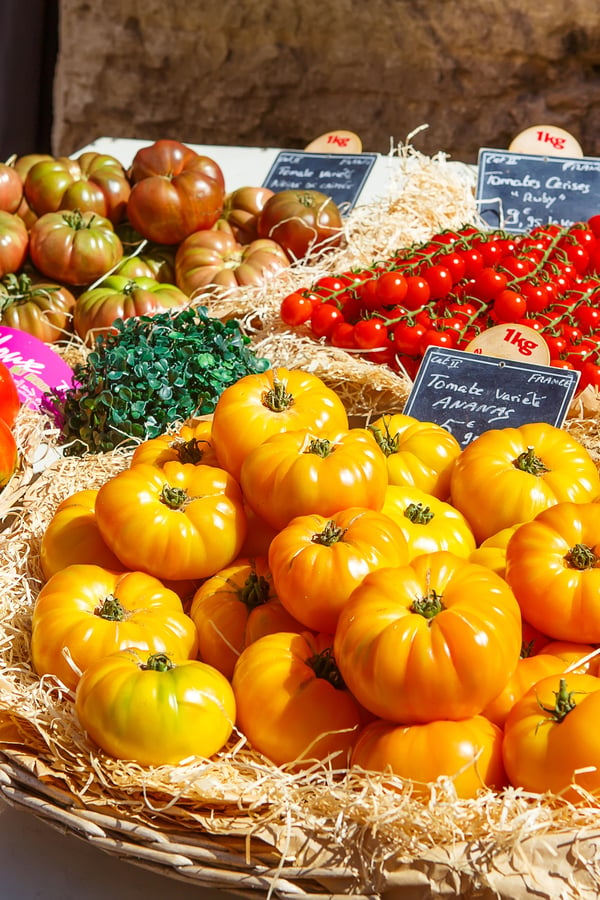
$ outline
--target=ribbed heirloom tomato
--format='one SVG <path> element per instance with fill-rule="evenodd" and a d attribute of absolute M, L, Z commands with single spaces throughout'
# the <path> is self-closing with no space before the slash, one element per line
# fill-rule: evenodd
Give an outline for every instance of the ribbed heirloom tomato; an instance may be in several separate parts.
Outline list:
<path fill-rule="evenodd" d="M 517 602 L 507 583 L 494 573 L 445 550 L 417 556 L 409 565 L 378 569 L 365 577 L 341 611 L 335 633 L 334 653 L 343 678 L 356 698 L 376 716 L 404 724 L 444 719 L 459 719 L 477 715 L 503 688 L 517 664 L 521 647 L 521 617 Z"/>
<path fill-rule="evenodd" d="M 506 580 L 510 584 L 521 607 L 523 617 L 548 636 L 559 640 L 600 643 L 600 557 L 598 553 L 600 536 L 600 502 L 561 502 L 541 512 L 530 522 L 522 524 L 510 538 L 506 551 Z"/>
<path fill-rule="evenodd" d="M 441 550 L 448 550 L 461 557 L 468 558 L 476 546 L 475 539 L 467 521 L 461 513 L 448 503 L 415 487 L 390 484 L 387 488 L 383 505 L 381 511 L 390 517 L 397 523 L 405 538 L 409 549 L 409 560 L 420 554 Z"/>
<path fill-rule="evenodd" d="M 274 240 L 283 247 L 292 261 L 303 259 L 307 254 L 333 247 L 339 244 L 343 236 L 342 221 L 340 211 L 331 197 L 317 190 L 297 190 L 291 189 L 277 192 L 267 200 L 257 218 L 257 230 L 260 237 Z"/>
<path fill-rule="evenodd" d="M 585 801 L 584 795 L 571 786 L 577 784 L 586 791 L 597 795 L 600 790 L 600 731 L 596 726 L 600 712 L 600 678 L 588 674 L 558 673 L 538 680 L 513 707 L 505 723 L 503 745 L 504 764 L 510 783 L 527 791 L 543 793 L 551 791 L 574 803 Z"/>
<path fill-rule="evenodd" d="M 308 372 L 280 367 L 243 377 L 225 389 L 218 400 L 213 414 L 212 439 L 220 465 L 239 480 L 242 464 L 249 452 L 273 434 L 306 428 L 325 436 L 329 433 L 348 429 L 348 417 L 341 398 L 317 376 Z"/>
<path fill-rule="evenodd" d="M 129 173 L 133 184 L 127 206 L 127 218 L 140 235 L 156 243 L 171 245 L 179 244 L 193 232 L 211 228 L 221 215 L 225 197 L 225 189 L 223 172 L 215 161 L 197 153 L 191 148 L 178 141 L 163 139 L 137 151 Z"/>
<path fill-rule="evenodd" d="M 236 713 L 233 691 L 227 679 L 211 666 L 196 660 L 172 659 L 166 654 L 146 654 L 131 650 L 109 655 L 89 667 L 78 683 L 75 700 L 75 708 L 80 723 L 92 740 L 107 753 L 118 759 L 134 760 L 142 765 L 153 766 L 167 765 L 175 766 L 193 758 L 210 758 L 224 746 L 233 731 Z"/>
<path fill-rule="evenodd" d="M 265 634 L 282 631 L 299 632 L 305 629 L 281 604 L 274 589 L 271 572 L 265 557 L 240 558 L 203 582 L 194 594 L 189 612 L 198 630 L 198 654 L 200 659 L 216 668 L 228 678 L 232 676 L 239 655 L 246 646 Z"/>
<path fill-rule="evenodd" d="M 330 759 L 335 769 L 347 765 L 351 750 L 363 721 L 364 712 L 340 679 L 331 650 L 331 635 L 280 632 L 261 637 L 243 651 L 235 667 L 232 682 L 237 708 L 237 724 L 255 750 L 264 755 L 277 765 L 292 763 L 301 765 L 313 760 Z"/>
<path fill-rule="evenodd" d="M 184 423 L 175 431 L 142 441 L 133 451 L 130 462 L 131 467 L 142 463 L 163 467 L 166 462 L 173 461 L 184 463 L 211 465 L 217 465 L 216 455 L 211 442 L 211 422 L 207 418 Z"/>
<path fill-rule="evenodd" d="M 45 343 L 53 343 L 66 337 L 72 330 L 72 313 L 76 298 L 65 285 L 43 281 L 34 281 L 27 273 L 9 273 L 0 280 L 0 325 L 18 329 L 32 335 Z"/>
<path fill-rule="evenodd" d="M 459 798 L 474 798 L 485 787 L 502 788 L 506 780 L 502 757 L 502 731 L 483 716 L 478 715 L 457 721 L 443 719 L 421 724 L 401 725 L 378 719 L 366 725 L 359 736 L 353 751 L 351 763 L 368 771 L 391 772 L 403 779 L 411 780 L 411 791 L 427 797 L 429 790 L 426 785 L 444 776 L 450 779 Z"/>
<path fill-rule="evenodd" d="M 333 633 L 341 610 L 348 601 L 353 591 L 368 573 L 382 567 L 402 565 L 408 561 L 408 546 L 400 530 L 393 520 L 378 511 L 357 507 L 349 507 L 329 517 L 316 514 L 297 517 L 275 535 L 269 546 L 268 559 L 276 591 L 281 602 L 295 618 L 314 630 Z"/>
<path fill-rule="evenodd" d="M 239 553 L 246 534 L 247 523 L 241 491 L 236 481 L 220 467 L 170 461 L 161 468 L 147 464 L 135 465 L 112 477 L 100 487 L 96 500 L 96 520 L 105 542 L 126 567 L 147 572 L 161 579 L 193 579 L 209 577 L 234 560 Z"/>
<path fill-rule="evenodd" d="M 600 476 L 592 458 L 584 446 L 565 430 L 545 423 L 533 422 L 514 428 L 487 430 L 465 447 L 455 461 L 451 478 L 451 502 L 467 518 L 478 543 L 506 527 L 533 519 L 540 511 L 562 501 L 584 502 L 592 500 L 600 494 Z"/>
<path fill-rule="evenodd" d="M 163 585 L 158 579 L 141 572 L 116 572 L 96 565 L 72 564 L 61 570 L 51 577 L 42 588 L 36 600 L 32 617 L 31 655 L 34 668 L 38 675 L 54 674 L 69 688 L 75 687 L 82 672 L 95 660 L 122 649 L 133 647 L 149 652 L 167 653 L 179 658 L 194 657 L 197 650 L 197 634 L 195 625 L 184 612 L 178 595 Z"/>
<path fill-rule="evenodd" d="M 163 311 L 181 309 L 189 303 L 187 295 L 176 286 L 144 277 L 130 278 L 114 274 L 105 278 L 100 286 L 84 291 L 77 299 L 74 307 L 73 322 L 75 331 L 84 340 L 93 343 L 98 334 L 110 332 L 112 326 L 116 319 L 126 320 L 135 317 L 152 315 Z"/>
<path fill-rule="evenodd" d="M 461 446 L 455 437 L 446 429 L 435 423 L 421 421 L 411 416 L 398 413 L 377 418 L 369 426 L 387 459 L 389 484 L 412 485 L 443 500 L 449 497 L 450 476 L 453 463 L 461 451 Z"/>
<path fill-rule="evenodd" d="M 388 482 L 386 461 L 371 433 L 365 429 L 353 428 L 323 437 L 305 429 L 272 435 L 247 455 L 241 467 L 240 482 L 245 499 L 258 515 L 276 529 L 282 528 L 295 517 L 312 513 L 329 516 L 349 507 L 382 508 Z"/>
<path fill-rule="evenodd" d="M 29 250 L 32 261 L 36 268 L 47 277 L 68 285 L 81 286 L 88 285 L 105 274 L 120 261 L 123 255 L 123 246 L 108 219 L 92 212 L 76 210 L 72 212 L 66 211 L 50 212 L 39 217 L 32 226 L 30 232 Z"/>
<path fill-rule="evenodd" d="M 82 489 L 65 498 L 56 508 L 42 535 L 40 549 L 40 563 L 44 577 L 48 579 L 59 571 L 74 563 L 93 564 L 116 571 L 123 570 L 123 565 L 105 543 L 98 528 L 95 516 L 95 502 L 98 489 Z"/>

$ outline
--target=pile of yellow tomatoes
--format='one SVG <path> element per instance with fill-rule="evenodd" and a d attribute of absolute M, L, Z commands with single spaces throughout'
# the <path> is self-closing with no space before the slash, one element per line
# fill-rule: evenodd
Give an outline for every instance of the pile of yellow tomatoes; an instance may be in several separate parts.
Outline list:
<path fill-rule="evenodd" d="M 459 798 L 511 784 L 535 792 L 555 791 L 573 797 L 600 789 L 600 744 L 594 719 L 600 700 L 595 652 L 600 640 L 600 476 L 589 451 L 566 430 L 540 423 L 487 431 L 463 448 L 445 428 L 401 414 L 384 415 L 365 425 L 352 425 L 339 396 L 312 373 L 280 368 L 245 376 L 223 391 L 211 420 L 192 420 L 138 446 L 121 470 L 96 488 L 79 490 L 61 502 L 42 534 L 40 555 L 44 581 L 33 610 L 31 657 L 37 674 L 57 677 L 73 695 L 77 715 L 90 740 L 108 755 L 154 766 L 213 756 L 242 734 L 252 750 L 279 766 L 301 767 L 316 759 L 335 769 L 391 771 L 417 789 L 441 777 L 452 779 Z"/>

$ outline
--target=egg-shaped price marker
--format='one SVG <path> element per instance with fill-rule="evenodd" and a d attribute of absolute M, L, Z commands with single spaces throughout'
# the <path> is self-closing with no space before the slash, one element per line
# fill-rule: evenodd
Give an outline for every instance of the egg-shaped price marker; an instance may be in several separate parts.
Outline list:
<path fill-rule="evenodd" d="M 490 327 L 471 340 L 465 349 L 470 352 L 478 354 L 528 362 L 538 365 L 550 365 L 550 353 L 548 345 L 542 336 L 535 330 L 529 327 L 514 323 L 507 323 Z"/>
<path fill-rule="evenodd" d="M 324 133 L 312 141 L 304 148 L 305 152 L 326 153 L 349 153 L 353 154 L 362 152 L 362 142 L 359 136 L 355 132 L 339 129 Z"/>
<path fill-rule="evenodd" d="M 508 148 L 510 152 L 548 156 L 559 156 L 571 158 L 583 158 L 583 151 L 579 143 L 571 133 L 557 126 L 549 125 L 534 125 L 519 133 L 513 140 Z"/>

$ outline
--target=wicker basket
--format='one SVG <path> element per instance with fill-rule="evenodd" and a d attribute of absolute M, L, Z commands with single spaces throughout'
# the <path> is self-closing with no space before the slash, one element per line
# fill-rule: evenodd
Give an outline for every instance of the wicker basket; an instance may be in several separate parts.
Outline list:
<path fill-rule="evenodd" d="M 0 613 L 0 710 L 9 726 L 0 733 L 0 796 L 8 803 L 121 859 L 180 880 L 249 897 L 316 898 L 352 897 L 391 900 L 453 896 L 485 898 L 597 898 L 600 894 L 600 809 L 591 801 L 577 806 L 508 789 L 499 795 L 487 790 L 473 801 L 458 801 L 451 781 L 428 786 L 425 800 L 395 777 L 329 769 L 325 763 L 300 773 L 277 768 L 253 754 L 238 734 L 216 759 L 195 765 L 147 770 L 108 759 L 91 746 L 74 717 L 72 695 L 50 680 L 42 683 L 32 670 L 29 655 L 30 616 L 41 581 L 39 555 L 41 533 L 58 502 L 78 488 L 95 487 L 128 462 L 126 455 L 116 453 L 81 459 L 60 458 L 38 472 L 32 464 L 0 499 Z M 382 368 L 349 358 L 345 353 L 276 331 L 273 321 L 279 297 L 321 273 L 317 266 L 314 272 L 290 269 L 277 290 L 248 292 L 238 306 L 227 296 L 209 303 L 212 315 L 241 317 L 264 355 L 279 357 L 278 364 L 308 368 L 324 378 L 346 399 L 351 394 L 350 414 L 358 416 L 401 408 L 408 391 L 406 380 Z M 389 250 L 466 221 L 474 203 L 467 178 L 455 182 L 444 159 L 430 160 L 408 153 L 400 192 L 354 219 L 346 253 L 331 261 L 333 271 L 387 254 Z M 580 412 L 568 426 L 598 459 L 598 419 Z M 439 208 L 452 210 L 440 217 Z"/>

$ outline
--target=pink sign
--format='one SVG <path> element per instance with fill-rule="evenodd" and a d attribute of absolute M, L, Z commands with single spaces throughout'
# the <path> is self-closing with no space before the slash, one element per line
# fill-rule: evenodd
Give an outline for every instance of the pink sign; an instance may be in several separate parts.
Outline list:
<path fill-rule="evenodd" d="M 51 389 L 66 390 L 72 388 L 73 370 L 49 345 L 27 333 L 17 329 L 0 326 L 0 360 L 10 370 L 22 403 L 35 407 L 40 403 L 45 393 Z"/>

